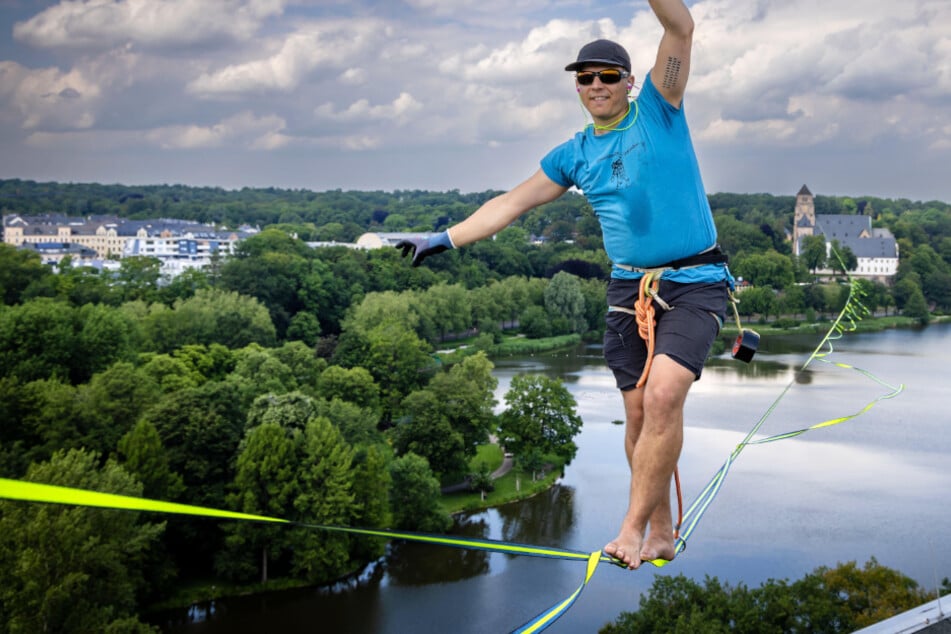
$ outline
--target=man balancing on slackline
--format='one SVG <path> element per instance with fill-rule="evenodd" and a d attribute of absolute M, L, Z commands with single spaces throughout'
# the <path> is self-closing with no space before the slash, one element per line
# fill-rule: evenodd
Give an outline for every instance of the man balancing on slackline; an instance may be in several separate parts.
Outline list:
<path fill-rule="evenodd" d="M 464 221 L 433 237 L 401 241 L 396 246 L 418 266 L 426 257 L 494 235 L 527 211 L 557 198 L 573 186 L 581 190 L 600 219 L 605 249 L 613 265 L 608 288 L 604 355 L 622 395 L 626 417 L 625 450 L 631 471 L 629 504 L 617 536 L 602 550 L 634 570 L 644 561 L 672 558 L 676 555 L 670 497 L 671 482 L 682 446 L 684 401 L 693 382 L 699 378 L 710 347 L 722 325 L 733 280 L 717 244 L 717 236 L 683 110 L 683 99 L 689 71 L 694 22 L 682 0 L 650 0 L 650 6 L 664 29 L 655 61 L 635 101 L 628 98 L 635 81 L 627 51 L 618 43 L 602 39 L 586 44 L 565 70 L 573 72 L 577 94 L 594 123 L 545 155 L 537 172 L 510 191 L 489 200 Z M 656 325 L 652 342 L 639 337 L 635 301 L 651 299 Z"/>

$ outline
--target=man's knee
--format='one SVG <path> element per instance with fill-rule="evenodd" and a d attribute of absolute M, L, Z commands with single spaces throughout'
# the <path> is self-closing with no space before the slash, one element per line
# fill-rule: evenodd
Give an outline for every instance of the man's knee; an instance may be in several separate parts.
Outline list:
<path fill-rule="evenodd" d="M 645 388 L 643 408 L 644 414 L 647 418 L 652 418 L 672 416 L 678 416 L 682 412 L 691 381 L 685 383 L 682 377 L 663 377 L 657 376 L 654 381 L 649 381 Z"/>

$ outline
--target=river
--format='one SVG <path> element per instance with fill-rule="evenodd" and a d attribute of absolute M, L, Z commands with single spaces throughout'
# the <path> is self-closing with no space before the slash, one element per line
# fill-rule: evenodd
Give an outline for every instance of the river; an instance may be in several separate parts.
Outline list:
<path fill-rule="evenodd" d="M 864 564 L 871 556 L 931 589 L 951 574 L 951 542 L 945 538 L 951 519 L 951 445 L 947 357 L 951 347 L 951 324 L 847 336 L 837 342 L 829 360 L 863 369 L 889 384 L 906 386 L 899 396 L 878 403 L 860 417 L 789 440 L 747 447 L 732 467 L 724 485 L 676 561 L 660 570 L 648 565 L 634 572 L 601 565 L 576 604 L 547 631 L 555 633 L 593 632 L 625 610 L 633 610 L 656 576 L 683 574 L 702 582 L 706 575 L 754 587 L 769 579 L 797 579 L 819 567 L 850 561 Z M 199 606 L 166 625 L 165 631 L 177 634 L 289 632 L 411 633 L 444 632 L 508 632 L 569 595 L 583 579 L 584 565 L 578 562 L 512 556 L 416 544 L 397 544 L 385 561 L 367 570 L 358 582 L 335 587 L 281 592 Z M 554 488 L 532 499 L 461 517 L 454 531 L 467 535 L 587 551 L 595 550 L 614 537 L 626 504 L 628 473 L 623 453 L 620 397 L 596 347 L 580 347 L 574 351 L 495 360 L 500 407 L 513 375 L 529 372 L 561 377 L 575 398 L 585 426 L 577 439 L 579 453 Z M 765 337 L 752 364 L 746 365 L 725 355 L 710 362 L 688 399 L 680 470 L 686 504 L 694 498 L 756 422 L 780 399 L 760 431 L 764 437 L 858 412 L 889 389 L 856 371 L 813 360 L 805 373 L 798 372 L 821 336 Z"/>

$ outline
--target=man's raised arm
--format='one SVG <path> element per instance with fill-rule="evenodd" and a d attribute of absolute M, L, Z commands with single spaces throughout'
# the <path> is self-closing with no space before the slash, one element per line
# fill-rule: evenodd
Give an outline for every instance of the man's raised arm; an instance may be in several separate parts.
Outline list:
<path fill-rule="evenodd" d="M 664 33 L 659 46 L 657 58 L 651 73 L 653 84 L 669 103 L 678 108 L 681 106 L 689 72 L 694 24 L 691 14 L 682 0 L 649 0 L 652 9 L 664 28 Z"/>

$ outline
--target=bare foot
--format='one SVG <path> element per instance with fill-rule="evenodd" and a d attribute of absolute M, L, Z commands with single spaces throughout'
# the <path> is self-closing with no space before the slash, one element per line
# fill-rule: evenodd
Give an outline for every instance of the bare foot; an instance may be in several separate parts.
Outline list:
<path fill-rule="evenodd" d="M 640 559 L 644 561 L 652 561 L 658 559 L 666 560 L 668 561 L 673 560 L 676 554 L 675 546 L 672 534 L 665 531 L 663 535 L 658 535 L 653 530 L 642 544 L 640 551 Z"/>
<path fill-rule="evenodd" d="M 639 555 L 642 544 L 642 535 L 635 531 L 626 531 L 622 529 L 621 533 L 611 542 L 604 547 L 603 552 L 607 555 L 616 558 L 622 562 L 631 570 L 636 569 L 640 566 L 642 559 Z"/>

